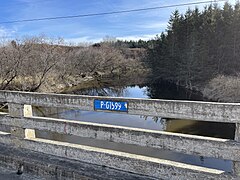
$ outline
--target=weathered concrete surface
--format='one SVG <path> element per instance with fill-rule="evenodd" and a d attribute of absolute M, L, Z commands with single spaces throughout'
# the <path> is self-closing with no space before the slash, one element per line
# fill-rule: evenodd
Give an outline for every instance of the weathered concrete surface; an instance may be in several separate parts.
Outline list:
<path fill-rule="evenodd" d="M 30 105 L 16 104 L 12 103 L 8 103 L 9 113 L 10 116 L 13 117 L 19 117 L 17 118 L 26 117 L 32 117 L 32 106 Z M 14 124 L 13 127 L 10 128 L 11 135 L 21 138 L 34 138 L 36 137 L 34 129 L 29 129 L 18 126 L 19 127 L 14 127 Z"/>
<path fill-rule="evenodd" d="M 53 94 L 35 93 L 12 91 L 0 91 L 0 101 L 5 102 L 23 104 L 27 104 L 39 106 L 54 107 L 63 107 L 80 108 L 78 109 L 93 111 L 94 99 L 98 99 L 122 101 L 127 101 L 129 110 L 128 109 L 128 114 L 133 114 L 151 116 L 156 116 L 168 118 L 175 118 L 197 120 L 210 121 L 219 122 L 240 123 L 240 103 L 223 103 L 201 102 L 188 101 L 166 100 L 141 99 L 127 98 L 117 98 L 109 97 L 89 96 L 69 95 L 61 94 Z"/>
<path fill-rule="evenodd" d="M 147 147 L 150 147 L 174 151 L 192 155 L 198 155 L 208 157 L 220 158 L 229 160 L 240 161 L 240 143 L 232 140 L 223 139 L 206 137 L 191 135 L 150 130 L 117 126 L 102 124 L 83 122 L 78 121 L 64 120 L 49 118 L 41 118 L 37 117 L 27 118 L 14 118 L 4 115 L 6 116 L 0 116 L 0 124 L 40 130 L 47 131 L 55 132 L 63 134 L 74 135 L 82 137 L 92 138 L 100 140 L 105 140 L 118 143 L 131 144 Z"/>
<path fill-rule="evenodd" d="M 235 179 L 235 177 L 222 171 L 190 165 L 154 158 L 99 148 L 40 139 L 36 139 L 31 135 L 35 130 L 26 133 L 25 129 L 30 129 L 47 130 L 64 134 L 76 135 L 78 136 L 110 141 L 171 150 L 188 154 L 200 155 L 237 161 L 234 171 L 238 175 L 240 157 L 238 137 L 239 129 L 236 128 L 236 141 L 187 135 L 160 132 L 130 128 L 123 128 L 115 126 L 79 122 L 49 119 L 43 118 L 36 118 L 25 114 L 24 107 L 25 104 L 40 106 L 52 107 L 79 108 L 83 110 L 94 110 L 94 99 L 99 99 L 128 102 L 128 113 L 149 116 L 157 116 L 171 118 L 177 118 L 208 121 L 235 123 L 240 123 L 240 104 L 228 103 L 218 103 L 198 102 L 182 101 L 160 100 L 132 99 L 123 98 L 97 97 L 69 95 L 49 94 L 18 92 L 0 91 L 0 101 L 9 103 L 9 114 L 13 117 L 3 116 L 0 120 L 2 124 L 11 126 L 11 136 L 7 135 L 0 135 L 0 143 L 12 146 L 40 152 L 52 155 L 56 155 L 63 158 L 80 161 L 110 168 L 118 169 L 122 172 L 125 171 L 150 177 L 168 179 Z M 40 169 L 44 169 L 44 164 Z M 39 167 L 42 163 L 38 163 Z M 23 139 L 25 137 L 30 139 Z"/>
<path fill-rule="evenodd" d="M 122 179 L 151 180 L 156 179 L 151 177 L 146 176 L 142 176 L 135 174 L 117 170 L 116 169 L 100 166 L 78 161 L 58 157 L 53 155 L 49 155 L 41 153 L 31 151 L 24 149 L 18 148 L 18 149 L 0 144 L 0 167 L 4 166 L 11 170 L 5 172 L 0 170 L 0 179 L 2 179 L 1 174 L 8 178 L 15 177 L 19 179 L 34 180 L 38 180 L 42 179 L 46 180 L 57 179 L 76 180 L 83 179 L 114 179 L 118 180 Z M 19 176 L 16 173 L 20 163 L 23 165 L 23 174 Z"/>
<path fill-rule="evenodd" d="M 106 167 L 112 168 L 137 174 L 142 175 L 148 176 L 160 179 L 226 179 L 234 179 L 233 175 L 226 174 L 222 171 L 213 169 L 179 163 L 176 162 L 143 156 L 115 151 L 104 149 L 66 143 L 48 140 L 39 139 L 31 140 L 24 140 L 18 141 L 13 139 L 8 136 L 0 136 L 0 142 L 9 145 L 16 145 L 19 147 L 30 150 L 58 156 L 63 158 L 76 160 L 84 162 L 98 165 Z"/>
<path fill-rule="evenodd" d="M 32 174 L 25 173 L 20 175 L 17 174 L 16 171 L 17 173 L 16 169 L 9 169 L 5 167 L 1 167 L 0 165 L 0 179 L 3 180 L 44 180 L 46 179 L 38 176 L 35 176 Z"/>
<path fill-rule="evenodd" d="M 236 141 L 240 141 L 240 123 L 236 123 L 235 132 L 235 139 Z"/>

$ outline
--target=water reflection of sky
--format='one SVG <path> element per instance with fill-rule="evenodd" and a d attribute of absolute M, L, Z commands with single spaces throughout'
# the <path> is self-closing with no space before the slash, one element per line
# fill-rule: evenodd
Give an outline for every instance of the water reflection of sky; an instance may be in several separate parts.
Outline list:
<path fill-rule="evenodd" d="M 165 130 L 164 128 L 163 121 L 165 120 L 160 120 L 157 122 L 153 121 L 152 117 L 145 118 L 138 115 L 117 114 L 112 113 L 98 112 L 87 111 L 73 110 L 69 110 L 59 114 L 59 118 L 66 119 L 77 120 L 81 120 L 81 121 L 98 123 L 105 124 L 109 124 L 123 126 L 131 127 L 148 129 L 157 130 Z"/>
<path fill-rule="evenodd" d="M 85 90 L 74 91 L 73 94 L 83 95 L 98 96 L 103 96 L 120 97 L 126 97 L 143 98 L 149 98 L 149 96 L 147 94 L 147 87 L 140 87 L 136 85 L 137 86 L 119 87 L 108 87 L 110 88 L 103 87 L 93 88 Z"/>
<path fill-rule="evenodd" d="M 139 86 L 135 86 L 133 87 L 128 87 L 125 89 L 124 90 L 123 96 L 126 97 L 142 98 L 149 98 L 147 95 L 147 87 L 144 87 L 140 88 Z"/>

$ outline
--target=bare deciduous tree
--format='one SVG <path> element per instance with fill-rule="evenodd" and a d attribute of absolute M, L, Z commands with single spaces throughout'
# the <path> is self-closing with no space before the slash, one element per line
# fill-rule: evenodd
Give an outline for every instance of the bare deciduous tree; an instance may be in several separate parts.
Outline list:
<path fill-rule="evenodd" d="M 29 91 L 43 91 L 41 88 L 45 87 L 44 91 L 51 91 L 48 87 L 65 82 L 67 85 L 69 81 L 73 81 L 73 83 L 78 83 L 78 79 L 84 78 L 85 76 L 98 77 L 105 74 L 112 75 L 118 75 L 127 69 L 128 66 L 137 66 L 133 62 L 125 58 L 120 50 L 112 47 L 108 44 L 103 44 L 99 47 L 89 46 L 85 47 L 73 46 L 69 46 L 63 45 L 62 39 L 51 39 L 43 36 L 35 37 L 14 40 L 14 41 L 2 43 L 0 46 L 0 89 L 11 89 Z"/>

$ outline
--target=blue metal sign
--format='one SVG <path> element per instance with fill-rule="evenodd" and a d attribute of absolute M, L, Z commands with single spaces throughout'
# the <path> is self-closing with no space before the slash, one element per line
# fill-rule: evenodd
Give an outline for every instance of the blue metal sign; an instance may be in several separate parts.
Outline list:
<path fill-rule="evenodd" d="M 94 110 L 102 110 L 113 111 L 128 112 L 128 103 L 126 102 L 119 101 L 103 100 L 94 100 Z"/>

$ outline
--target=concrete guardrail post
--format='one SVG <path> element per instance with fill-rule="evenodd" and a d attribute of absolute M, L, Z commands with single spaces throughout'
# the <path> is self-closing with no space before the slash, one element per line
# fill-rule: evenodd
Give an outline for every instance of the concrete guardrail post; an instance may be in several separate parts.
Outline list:
<path fill-rule="evenodd" d="M 31 117 L 32 115 L 32 107 L 31 105 L 27 105 L 19 104 L 9 103 L 8 105 L 9 111 L 9 115 L 12 117 L 19 117 L 17 118 L 26 117 Z M 11 135 L 20 138 L 29 138 L 27 139 L 35 138 L 35 130 L 33 129 L 28 129 L 17 127 L 11 127 Z"/>
<path fill-rule="evenodd" d="M 235 162 L 237 161 L 233 162 L 233 166 L 234 174 L 238 176 L 236 177 L 240 177 L 240 162 Z M 239 142 L 240 142 L 240 123 L 236 123 L 235 132 L 235 138 L 234 139 Z"/>

